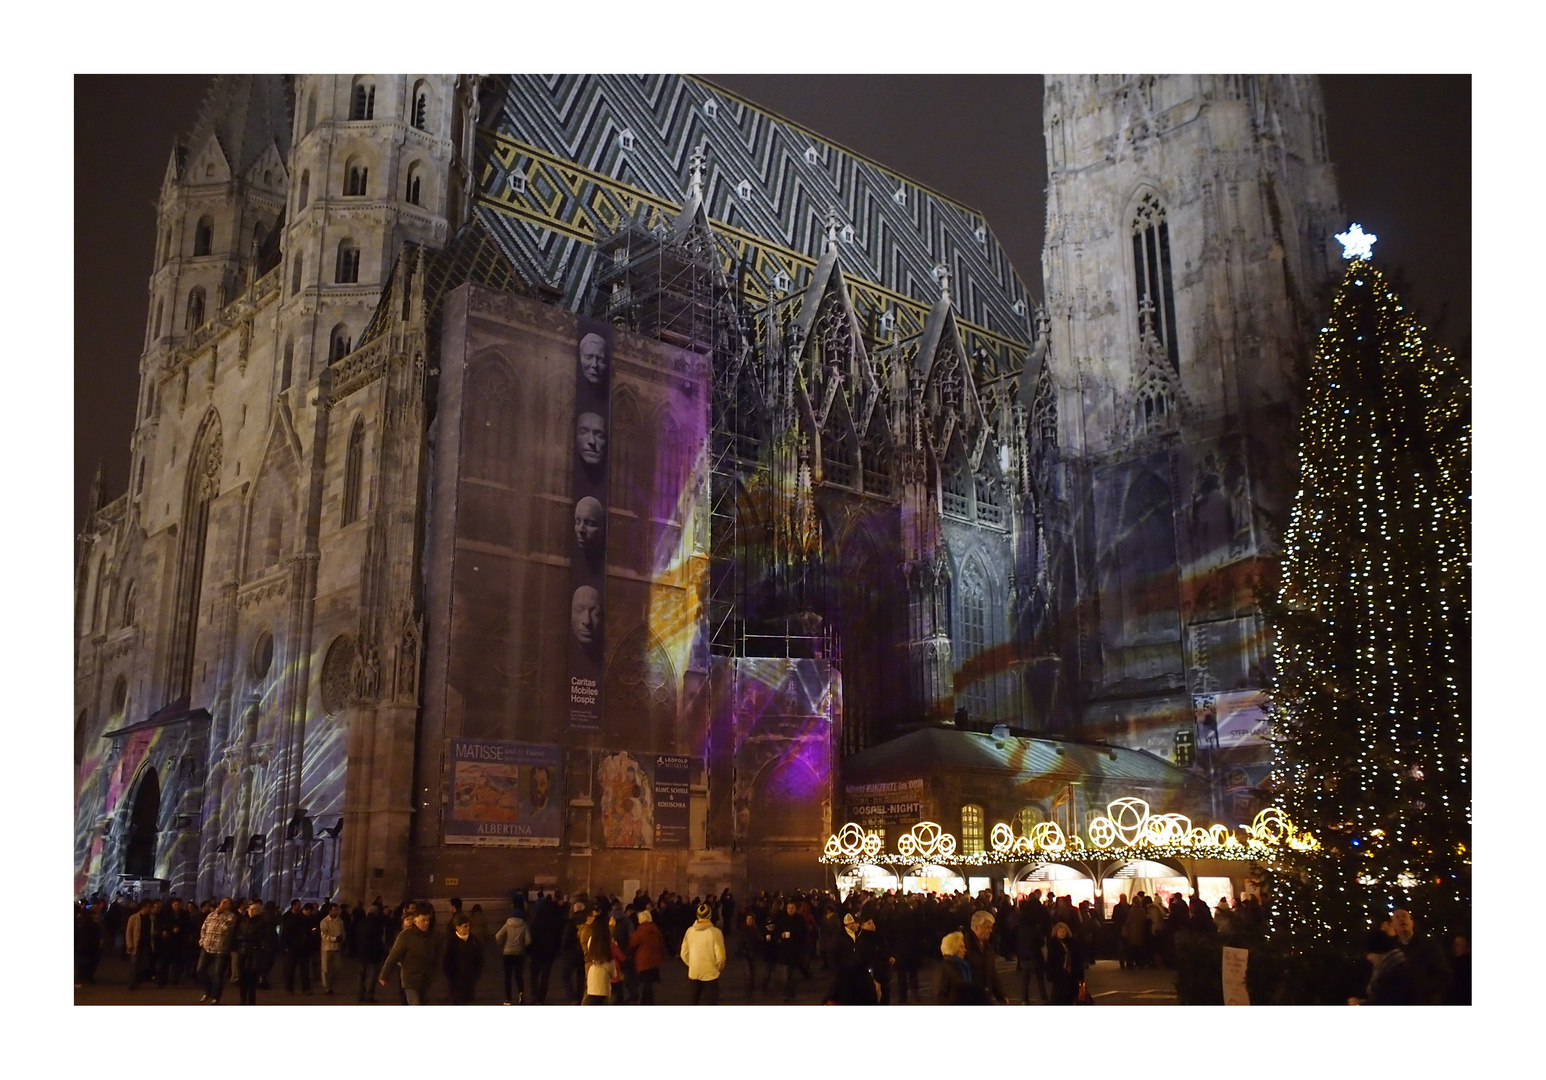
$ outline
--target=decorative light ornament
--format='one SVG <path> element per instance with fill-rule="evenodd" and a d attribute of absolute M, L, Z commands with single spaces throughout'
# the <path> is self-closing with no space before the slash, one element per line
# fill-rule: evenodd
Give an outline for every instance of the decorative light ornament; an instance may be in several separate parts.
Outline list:
<path fill-rule="evenodd" d="M 1377 234 L 1365 234 L 1359 223 L 1353 223 L 1347 232 L 1334 236 L 1343 246 L 1343 259 L 1367 259 L 1371 257 L 1373 244 L 1378 240 Z"/>

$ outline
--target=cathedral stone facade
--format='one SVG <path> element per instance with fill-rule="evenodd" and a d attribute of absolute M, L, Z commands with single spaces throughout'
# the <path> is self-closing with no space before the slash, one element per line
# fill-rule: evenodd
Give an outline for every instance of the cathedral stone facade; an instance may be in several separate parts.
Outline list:
<path fill-rule="evenodd" d="M 846 812 L 842 761 L 912 731 L 947 725 L 1105 743 L 1160 755 L 1235 813 L 1259 799 L 1267 644 L 1251 592 L 1271 569 L 1273 522 L 1287 507 L 1296 366 L 1307 354 L 1338 207 L 1313 78 L 1049 77 L 1045 105 L 1050 175 L 1044 309 L 1029 296 L 979 214 L 705 82 L 677 76 L 310 76 L 219 78 L 163 180 L 129 491 L 93 497 L 77 563 L 76 884 L 302 896 L 502 895 L 512 887 L 695 889 L 820 883 L 819 844 Z M 1034 785 L 1047 802 L 1071 806 L 1076 781 Z"/>

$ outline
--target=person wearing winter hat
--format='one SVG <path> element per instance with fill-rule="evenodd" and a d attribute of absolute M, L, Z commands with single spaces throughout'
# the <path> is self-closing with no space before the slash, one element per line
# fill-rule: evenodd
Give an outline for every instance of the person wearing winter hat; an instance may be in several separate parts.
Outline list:
<path fill-rule="evenodd" d="M 717 1004 L 719 1000 L 718 979 L 725 966 L 727 958 L 722 931 L 711 922 L 712 911 L 708 903 L 700 903 L 695 910 L 696 921 L 683 935 L 680 957 L 688 968 L 688 976 L 691 986 L 691 1004 Z"/>

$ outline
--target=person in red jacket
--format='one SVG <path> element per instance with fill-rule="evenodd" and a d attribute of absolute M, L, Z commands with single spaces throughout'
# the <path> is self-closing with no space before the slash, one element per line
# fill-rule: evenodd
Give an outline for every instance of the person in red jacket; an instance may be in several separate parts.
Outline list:
<path fill-rule="evenodd" d="M 633 961 L 640 986 L 639 1004 L 655 1005 L 655 986 L 659 983 L 665 954 L 665 944 L 664 937 L 658 925 L 654 923 L 652 913 L 645 910 L 638 913 L 638 928 L 630 935 L 628 952 Z"/>

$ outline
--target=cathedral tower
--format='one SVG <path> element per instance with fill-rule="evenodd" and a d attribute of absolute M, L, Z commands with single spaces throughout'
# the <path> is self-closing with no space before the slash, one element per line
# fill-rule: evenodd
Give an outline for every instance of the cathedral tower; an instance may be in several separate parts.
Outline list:
<path fill-rule="evenodd" d="M 1269 652 L 1252 590 L 1271 569 L 1276 537 L 1292 497 L 1292 425 L 1300 373 L 1309 356 L 1321 291 L 1332 274 L 1332 236 L 1341 222 L 1318 85 L 1311 76 L 1115 76 L 1048 76 L 1044 104 L 1049 181 L 1043 266 L 1050 345 L 1047 363 L 1055 409 L 1056 496 L 1051 511 L 1067 631 L 1061 671 L 1084 733 L 1173 757 L 1194 738 L 1216 787 L 1246 798 L 1265 755 L 1261 694 Z"/>

